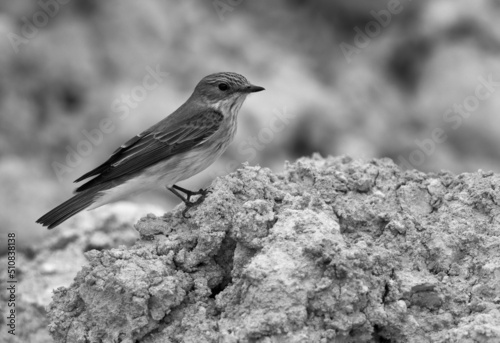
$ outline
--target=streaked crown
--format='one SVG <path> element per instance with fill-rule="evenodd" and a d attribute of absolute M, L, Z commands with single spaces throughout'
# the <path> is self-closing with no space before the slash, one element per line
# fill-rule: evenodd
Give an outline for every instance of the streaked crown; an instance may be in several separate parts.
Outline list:
<path fill-rule="evenodd" d="M 222 82 L 226 83 L 231 86 L 238 87 L 244 86 L 249 84 L 248 80 L 243 76 L 239 74 L 231 72 L 221 72 L 217 73 L 211 74 L 205 77 L 201 80 L 199 84 L 201 83 L 216 84 Z"/>

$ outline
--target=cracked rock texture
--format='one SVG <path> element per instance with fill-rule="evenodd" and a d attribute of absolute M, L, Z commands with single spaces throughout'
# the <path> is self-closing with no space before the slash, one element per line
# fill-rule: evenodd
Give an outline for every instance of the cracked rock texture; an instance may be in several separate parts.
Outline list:
<path fill-rule="evenodd" d="M 213 183 L 212 192 L 201 205 L 189 211 L 191 218 L 181 217 L 182 206 L 162 217 L 148 215 L 135 225 L 142 238 L 134 246 L 86 253 L 89 264 L 82 269 L 69 287 L 57 289 L 49 309 L 50 331 L 57 342 L 359 342 L 500 342 L 500 228 L 499 223 L 500 175 L 480 172 L 455 176 L 449 173 L 427 174 L 416 171 L 402 171 L 388 159 L 363 162 L 344 157 L 323 159 L 316 156 L 286 166 L 284 173 L 276 174 L 267 169 L 248 166 Z"/>

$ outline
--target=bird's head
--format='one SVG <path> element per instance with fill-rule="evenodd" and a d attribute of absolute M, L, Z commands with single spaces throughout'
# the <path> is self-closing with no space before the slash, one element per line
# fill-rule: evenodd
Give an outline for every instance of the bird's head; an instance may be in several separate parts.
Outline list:
<path fill-rule="evenodd" d="M 262 87 L 253 85 L 243 76 L 239 74 L 230 72 L 221 72 L 209 75 L 203 78 L 197 85 L 194 91 L 193 96 L 212 106 L 219 107 L 228 105 L 231 106 L 234 104 L 241 104 L 249 93 L 258 92 L 265 89 Z"/>

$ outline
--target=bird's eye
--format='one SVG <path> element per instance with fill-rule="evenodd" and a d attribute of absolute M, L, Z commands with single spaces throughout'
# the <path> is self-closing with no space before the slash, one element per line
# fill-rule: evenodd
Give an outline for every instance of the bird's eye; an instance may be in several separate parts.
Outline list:
<path fill-rule="evenodd" d="M 220 83 L 218 86 L 218 87 L 221 91 L 225 91 L 229 89 L 229 86 L 225 83 Z"/>

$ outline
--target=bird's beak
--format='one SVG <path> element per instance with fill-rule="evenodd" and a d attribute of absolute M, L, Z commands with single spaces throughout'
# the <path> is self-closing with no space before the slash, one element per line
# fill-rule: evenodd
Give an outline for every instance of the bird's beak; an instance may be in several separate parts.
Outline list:
<path fill-rule="evenodd" d="M 266 89 L 260 86 L 252 85 L 251 84 L 243 88 L 243 91 L 249 93 L 258 92 Z"/>

